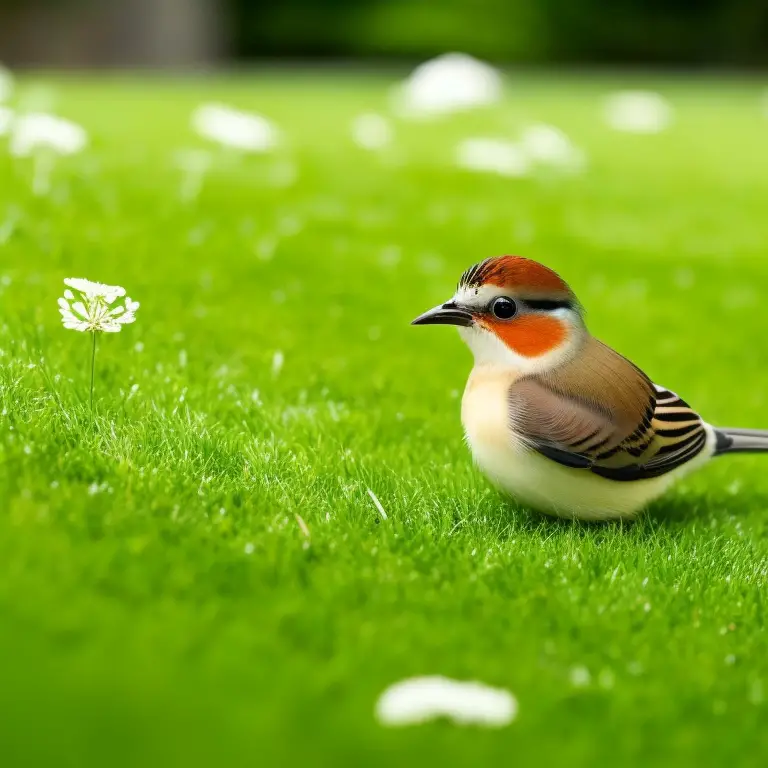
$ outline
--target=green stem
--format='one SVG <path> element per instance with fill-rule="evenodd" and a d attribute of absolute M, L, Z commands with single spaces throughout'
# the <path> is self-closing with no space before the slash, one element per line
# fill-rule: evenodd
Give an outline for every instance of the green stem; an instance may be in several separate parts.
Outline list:
<path fill-rule="evenodd" d="M 92 345 L 91 368 L 90 393 L 90 404 L 91 416 L 93 416 L 93 402 L 94 388 L 95 366 L 97 332 L 92 331 L 93 342 Z"/>

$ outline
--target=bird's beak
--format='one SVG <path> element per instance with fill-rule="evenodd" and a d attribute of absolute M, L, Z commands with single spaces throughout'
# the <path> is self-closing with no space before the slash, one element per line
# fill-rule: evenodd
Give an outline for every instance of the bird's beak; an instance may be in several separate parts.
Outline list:
<path fill-rule="evenodd" d="M 466 309 L 459 306 L 450 300 L 449 302 L 443 304 L 433 308 L 414 319 L 410 324 L 414 325 L 443 324 L 468 327 L 473 324 L 473 318 L 471 313 Z"/>

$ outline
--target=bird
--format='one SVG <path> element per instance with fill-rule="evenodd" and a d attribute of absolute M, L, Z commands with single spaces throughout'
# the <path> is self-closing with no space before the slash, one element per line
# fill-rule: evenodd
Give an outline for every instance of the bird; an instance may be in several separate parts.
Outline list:
<path fill-rule="evenodd" d="M 592 335 L 587 328 L 581 303 L 559 274 L 542 264 L 521 256 L 504 255 L 487 258 L 464 271 L 452 299 L 414 318 L 412 325 L 454 325 L 475 359 L 462 399 L 461 416 L 466 441 L 478 468 L 495 486 L 533 510 L 564 518 L 587 520 L 632 520 L 684 475 L 725 454 L 768 452 L 768 430 L 717 428 L 709 424 L 674 391 L 655 384 L 640 368 Z"/>

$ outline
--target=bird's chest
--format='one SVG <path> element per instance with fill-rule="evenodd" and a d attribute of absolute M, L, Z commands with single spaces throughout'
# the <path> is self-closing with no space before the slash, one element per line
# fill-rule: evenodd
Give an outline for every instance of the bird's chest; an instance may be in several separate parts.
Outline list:
<path fill-rule="evenodd" d="M 509 400 L 509 391 L 514 381 L 507 372 L 499 373 L 474 370 L 468 379 L 462 402 L 462 421 L 466 437 L 475 459 L 482 470 L 495 478 L 510 471 L 510 459 L 524 449 L 514 430 L 510 415 Z"/>

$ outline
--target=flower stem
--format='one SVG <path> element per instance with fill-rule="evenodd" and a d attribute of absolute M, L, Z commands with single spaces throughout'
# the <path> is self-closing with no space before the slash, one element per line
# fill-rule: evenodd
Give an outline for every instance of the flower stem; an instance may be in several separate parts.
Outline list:
<path fill-rule="evenodd" d="M 93 339 L 92 344 L 91 369 L 90 394 L 90 406 L 91 416 L 93 416 L 93 403 L 94 387 L 95 367 L 95 363 L 97 339 L 97 332 L 91 331 Z"/>

